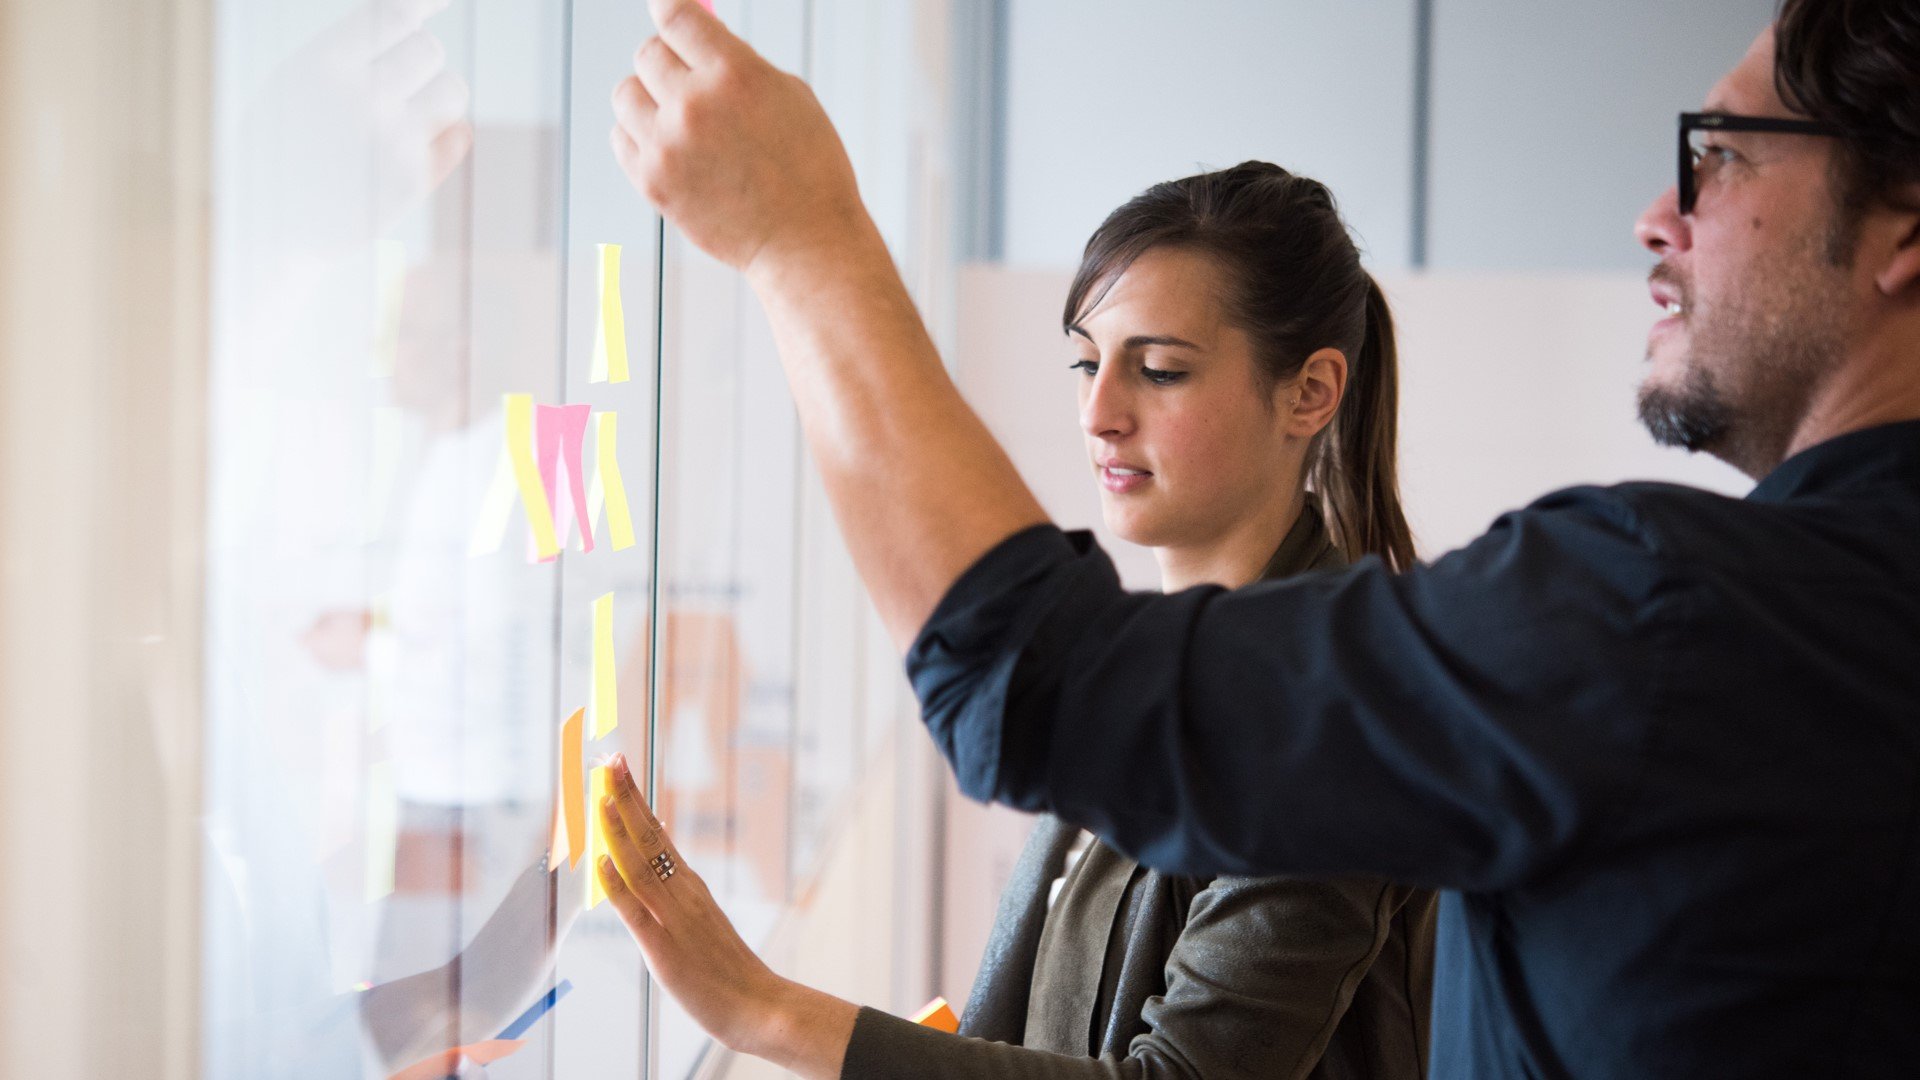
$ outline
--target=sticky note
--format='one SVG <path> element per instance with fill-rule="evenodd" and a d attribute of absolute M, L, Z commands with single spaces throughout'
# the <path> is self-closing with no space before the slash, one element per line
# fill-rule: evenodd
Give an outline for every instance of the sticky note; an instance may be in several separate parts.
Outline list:
<path fill-rule="evenodd" d="M 701 6 L 711 13 L 715 11 L 713 0 L 698 0 Z"/>
<path fill-rule="evenodd" d="M 957 1033 L 959 1029 L 959 1020 L 944 997 L 935 997 L 918 1013 L 911 1019 L 914 1023 L 950 1033 Z"/>
<path fill-rule="evenodd" d="M 498 1039 L 466 1045 L 438 1052 L 392 1075 L 388 1080 L 442 1080 L 460 1073 L 463 1061 L 484 1066 L 516 1053 L 526 1044 L 524 1039 Z"/>
<path fill-rule="evenodd" d="M 621 246 L 617 244 L 598 244 L 599 265 L 598 270 L 599 315 L 591 363 L 590 382 L 599 383 L 604 382 L 621 383 L 629 380 L 629 369 L 620 285 L 620 264 Z"/>
<path fill-rule="evenodd" d="M 599 856 L 609 853 L 601 821 L 601 804 L 611 791 L 609 766 L 597 766 L 591 771 L 587 807 L 588 826 L 587 869 L 588 892 L 586 906 L 589 911 L 607 899 L 607 895 L 599 874 Z"/>
<path fill-rule="evenodd" d="M 513 507 L 516 491 L 511 453 L 503 440 L 493 477 L 482 500 L 479 514 L 469 544 L 469 555 L 477 557 L 498 552 L 502 546 Z"/>
<path fill-rule="evenodd" d="M 594 720 L 593 738 L 601 739 L 614 730 L 618 722 L 616 659 L 614 641 L 613 595 L 610 591 L 593 601 L 592 678 L 591 706 Z"/>
<path fill-rule="evenodd" d="M 588 515 L 585 474 L 582 462 L 584 438 L 590 411 L 589 404 L 555 405 L 541 404 L 535 409 L 535 435 L 537 466 L 543 488 L 560 530 L 556 538 L 560 546 L 565 545 L 568 520 L 570 516 L 581 530 L 581 550 L 588 553 L 593 549 L 592 520 Z M 566 473 L 567 486 L 561 488 L 558 474 L 563 467 Z M 548 561 L 555 556 L 545 556 L 542 561 Z"/>
<path fill-rule="evenodd" d="M 589 522 L 598 518 L 598 503 L 603 501 L 607 513 L 609 542 L 613 550 L 622 550 L 635 544 L 630 508 L 621 475 L 617 454 L 617 413 L 604 411 L 594 416 L 596 439 L 596 466 L 592 492 L 589 496 Z"/>
<path fill-rule="evenodd" d="M 512 464 L 514 477 L 532 532 L 536 553 L 543 560 L 558 555 L 559 548 L 551 513 L 534 455 L 533 426 L 533 403 L 529 394 L 508 394 L 504 396 L 506 449 Z"/>
<path fill-rule="evenodd" d="M 558 753 L 560 769 L 553 838 L 550 850 L 551 869 L 557 869 L 563 852 L 570 866 L 577 867 L 587 847 L 587 838 L 583 754 L 584 710 L 577 710 L 562 723 Z"/>
<path fill-rule="evenodd" d="M 383 760 L 369 766 L 365 791 L 364 864 L 365 895 L 368 902 L 375 902 L 394 892 L 398 833 L 398 803 L 392 763 Z"/>

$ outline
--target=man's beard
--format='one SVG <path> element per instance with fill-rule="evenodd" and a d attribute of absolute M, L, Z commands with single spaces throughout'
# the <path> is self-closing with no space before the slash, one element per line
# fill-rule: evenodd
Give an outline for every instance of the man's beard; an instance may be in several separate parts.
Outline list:
<path fill-rule="evenodd" d="M 1678 378 L 1666 384 L 1644 383 L 1639 391 L 1639 418 L 1658 444 L 1713 454 L 1756 479 L 1773 469 L 1784 457 L 1820 385 L 1840 362 L 1844 350 L 1837 324 L 1846 303 L 1846 280 L 1810 250 L 1791 253 L 1770 273 L 1754 275 L 1759 287 L 1723 304 L 1694 310 L 1690 286 L 1657 268 L 1655 275 L 1682 287 L 1685 307 L 1692 313 L 1687 355 Z"/>
<path fill-rule="evenodd" d="M 1694 452 L 1706 451 L 1724 442 L 1734 422 L 1734 412 L 1709 374 L 1697 368 L 1688 368 L 1678 386 L 1642 385 L 1638 397 L 1639 420 L 1658 444 Z"/>

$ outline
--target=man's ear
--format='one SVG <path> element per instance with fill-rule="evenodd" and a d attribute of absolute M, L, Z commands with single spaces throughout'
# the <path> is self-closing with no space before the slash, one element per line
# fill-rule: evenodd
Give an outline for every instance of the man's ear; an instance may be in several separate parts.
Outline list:
<path fill-rule="evenodd" d="M 1890 298 L 1900 297 L 1920 288 L 1920 184 L 1914 184 L 1901 194 L 1900 209 L 1893 214 L 1899 237 L 1890 256 L 1878 270 L 1875 276 L 1876 283 L 1884 295 Z"/>

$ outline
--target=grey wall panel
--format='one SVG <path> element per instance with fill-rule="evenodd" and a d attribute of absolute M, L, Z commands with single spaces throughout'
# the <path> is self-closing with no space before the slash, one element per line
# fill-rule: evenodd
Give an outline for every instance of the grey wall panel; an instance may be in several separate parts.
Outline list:
<path fill-rule="evenodd" d="M 1374 264 L 1404 266 L 1409 251 L 1413 19 L 1412 0 L 1357 0 L 1335 4 L 1262 0 L 1011 0 L 1007 81 L 1005 259 L 1015 265 L 1073 265 L 1089 233 L 1112 208 L 1153 182 L 1262 157 L 1324 180 L 1334 189 Z"/>
<path fill-rule="evenodd" d="M 1606 0 L 1437 0 L 1434 31 L 1430 263 L 1436 269 L 1519 270 L 1622 270 L 1648 263 L 1631 236 L 1631 224 L 1643 206 L 1672 183 L 1674 114 L 1698 106 L 1714 81 L 1738 60 L 1772 13 L 1772 0 Z"/>

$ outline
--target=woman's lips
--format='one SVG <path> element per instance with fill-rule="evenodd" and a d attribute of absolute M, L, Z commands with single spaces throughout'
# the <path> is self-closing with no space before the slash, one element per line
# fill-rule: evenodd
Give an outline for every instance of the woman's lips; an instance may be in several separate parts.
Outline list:
<path fill-rule="evenodd" d="M 1122 466 L 1102 465 L 1099 470 L 1100 482 L 1104 489 L 1115 494 L 1124 494 L 1137 490 L 1152 479 L 1152 474 L 1142 470 L 1133 470 Z"/>

